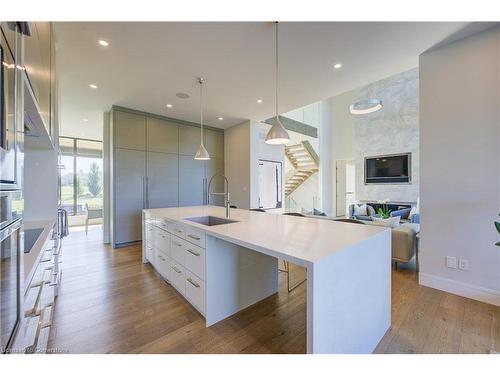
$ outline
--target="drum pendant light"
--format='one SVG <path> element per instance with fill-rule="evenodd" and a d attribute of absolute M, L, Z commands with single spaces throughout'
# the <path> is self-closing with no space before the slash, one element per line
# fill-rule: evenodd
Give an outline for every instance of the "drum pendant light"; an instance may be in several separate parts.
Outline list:
<path fill-rule="evenodd" d="M 290 140 L 289 134 L 281 122 L 279 118 L 278 105 L 278 72 L 279 74 L 278 65 L 279 61 L 278 50 L 278 22 L 275 22 L 275 91 L 275 111 L 276 115 L 275 120 L 271 128 L 267 134 L 265 142 L 268 144 L 278 145 L 283 144 L 287 144 Z"/>
<path fill-rule="evenodd" d="M 210 156 L 204 145 L 203 138 L 203 92 L 202 88 L 203 84 L 206 81 L 202 78 L 200 77 L 197 79 L 200 86 L 200 136 L 201 140 L 200 141 L 200 145 L 194 157 L 195 160 L 210 160 Z"/>

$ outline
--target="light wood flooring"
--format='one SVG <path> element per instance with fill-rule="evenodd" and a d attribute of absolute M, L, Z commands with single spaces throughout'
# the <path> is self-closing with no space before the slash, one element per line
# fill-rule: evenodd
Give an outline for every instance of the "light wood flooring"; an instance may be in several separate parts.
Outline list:
<path fill-rule="evenodd" d="M 306 284 L 302 285 L 290 293 L 286 292 L 285 275 L 281 274 L 279 293 L 209 328 L 205 328 L 203 317 L 171 287 L 163 281 L 150 265 L 141 264 L 141 246 L 133 246 L 116 250 L 102 244 L 100 228 L 93 228 L 89 233 L 74 231 L 64 240 L 63 277 L 60 293 L 56 303 L 53 326 L 48 347 L 71 353 L 306 353 Z M 418 285 L 414 271 L 402 269 L 392 273 L 392 326 L 376 349 L 376 353 L 487 353 L 491 350 L 500 351 L 500 308 Z M 303 270 L 296 267 L 291 270 L 297 280 L 304 276 Z"/>

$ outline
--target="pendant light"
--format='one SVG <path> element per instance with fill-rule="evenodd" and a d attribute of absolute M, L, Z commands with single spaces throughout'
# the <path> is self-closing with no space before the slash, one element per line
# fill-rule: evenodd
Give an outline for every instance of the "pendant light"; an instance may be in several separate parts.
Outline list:
<path fill-rule="evenodd" d="M 277 145 L 289 143 L 290 139 L 289 134 L 281 122 L 279 118 L 278 105 L 278 72 L 279 74 L 278 65 L 278 23 L 276 20 L 275 25 L 275 90 L 276 88 L 275 97 L 275 114 L 276 112 L 275 120 L 270 130 L 268 131 L 265 142 L 268 144 Z"/>
<path fill-rule="evenodd" d="M 201 137 L 200 145 L 194 157 L 195 160 L 210 160 L 210 156 L 204 145 L 203 138 L 203 91 L 202 87 L 205 80 L 200 77 L 197 79 L 200 86 L 200 139 Z"/>

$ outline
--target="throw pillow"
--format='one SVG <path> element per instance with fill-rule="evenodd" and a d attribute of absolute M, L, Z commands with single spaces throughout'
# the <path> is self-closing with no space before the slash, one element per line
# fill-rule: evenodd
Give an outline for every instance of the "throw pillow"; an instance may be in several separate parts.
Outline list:
<path fill-rule="evenodd" d="M 303 208 L 302 207 L 301 212 L 303 215 L 312 215 L 312 212 L 307 210 Z"/>
<path fill-rule="evenodd" d="M 368 211 L 367 206 L 366 204 L 360 205 L 354 204 L 354 209 L 353 216 L 368 216 Z"/>
<path fill-rule="evenodd" d="M 411 210 L 408 217 L 410 221 L 412 219 L 414 215 L 419 213 L 417 207 L 415 206 L 414 205 L 411 209 Z"/>
<path fill-rule="evenodd" d="M 377 217 L 373 217 L 373 221 L 374 221 L 376 225 L 386 226 L 392 228 L 396 227 L 400 225 L 400 221 L 401 217 L 399 216 L 394 216 L 396 217 L 392 217 L 385 219 L 384 219 Z"/>
<path fill-rule="evenodd" d="M 318 216 L 328 216 L 323 212 L 321 211 L 316 209 L 315 207 L 313 210 L 313 215 Z"/>

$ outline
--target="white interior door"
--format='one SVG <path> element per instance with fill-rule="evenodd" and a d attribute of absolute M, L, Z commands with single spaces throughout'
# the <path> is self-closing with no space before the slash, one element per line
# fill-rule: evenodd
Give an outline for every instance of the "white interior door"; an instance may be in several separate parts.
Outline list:
<path fill-rule="evenodd" d="M 348 209 L 349 205 L 355 202 L 355 160 L 336 160 L 336 216 L 348 216 Z"/>

